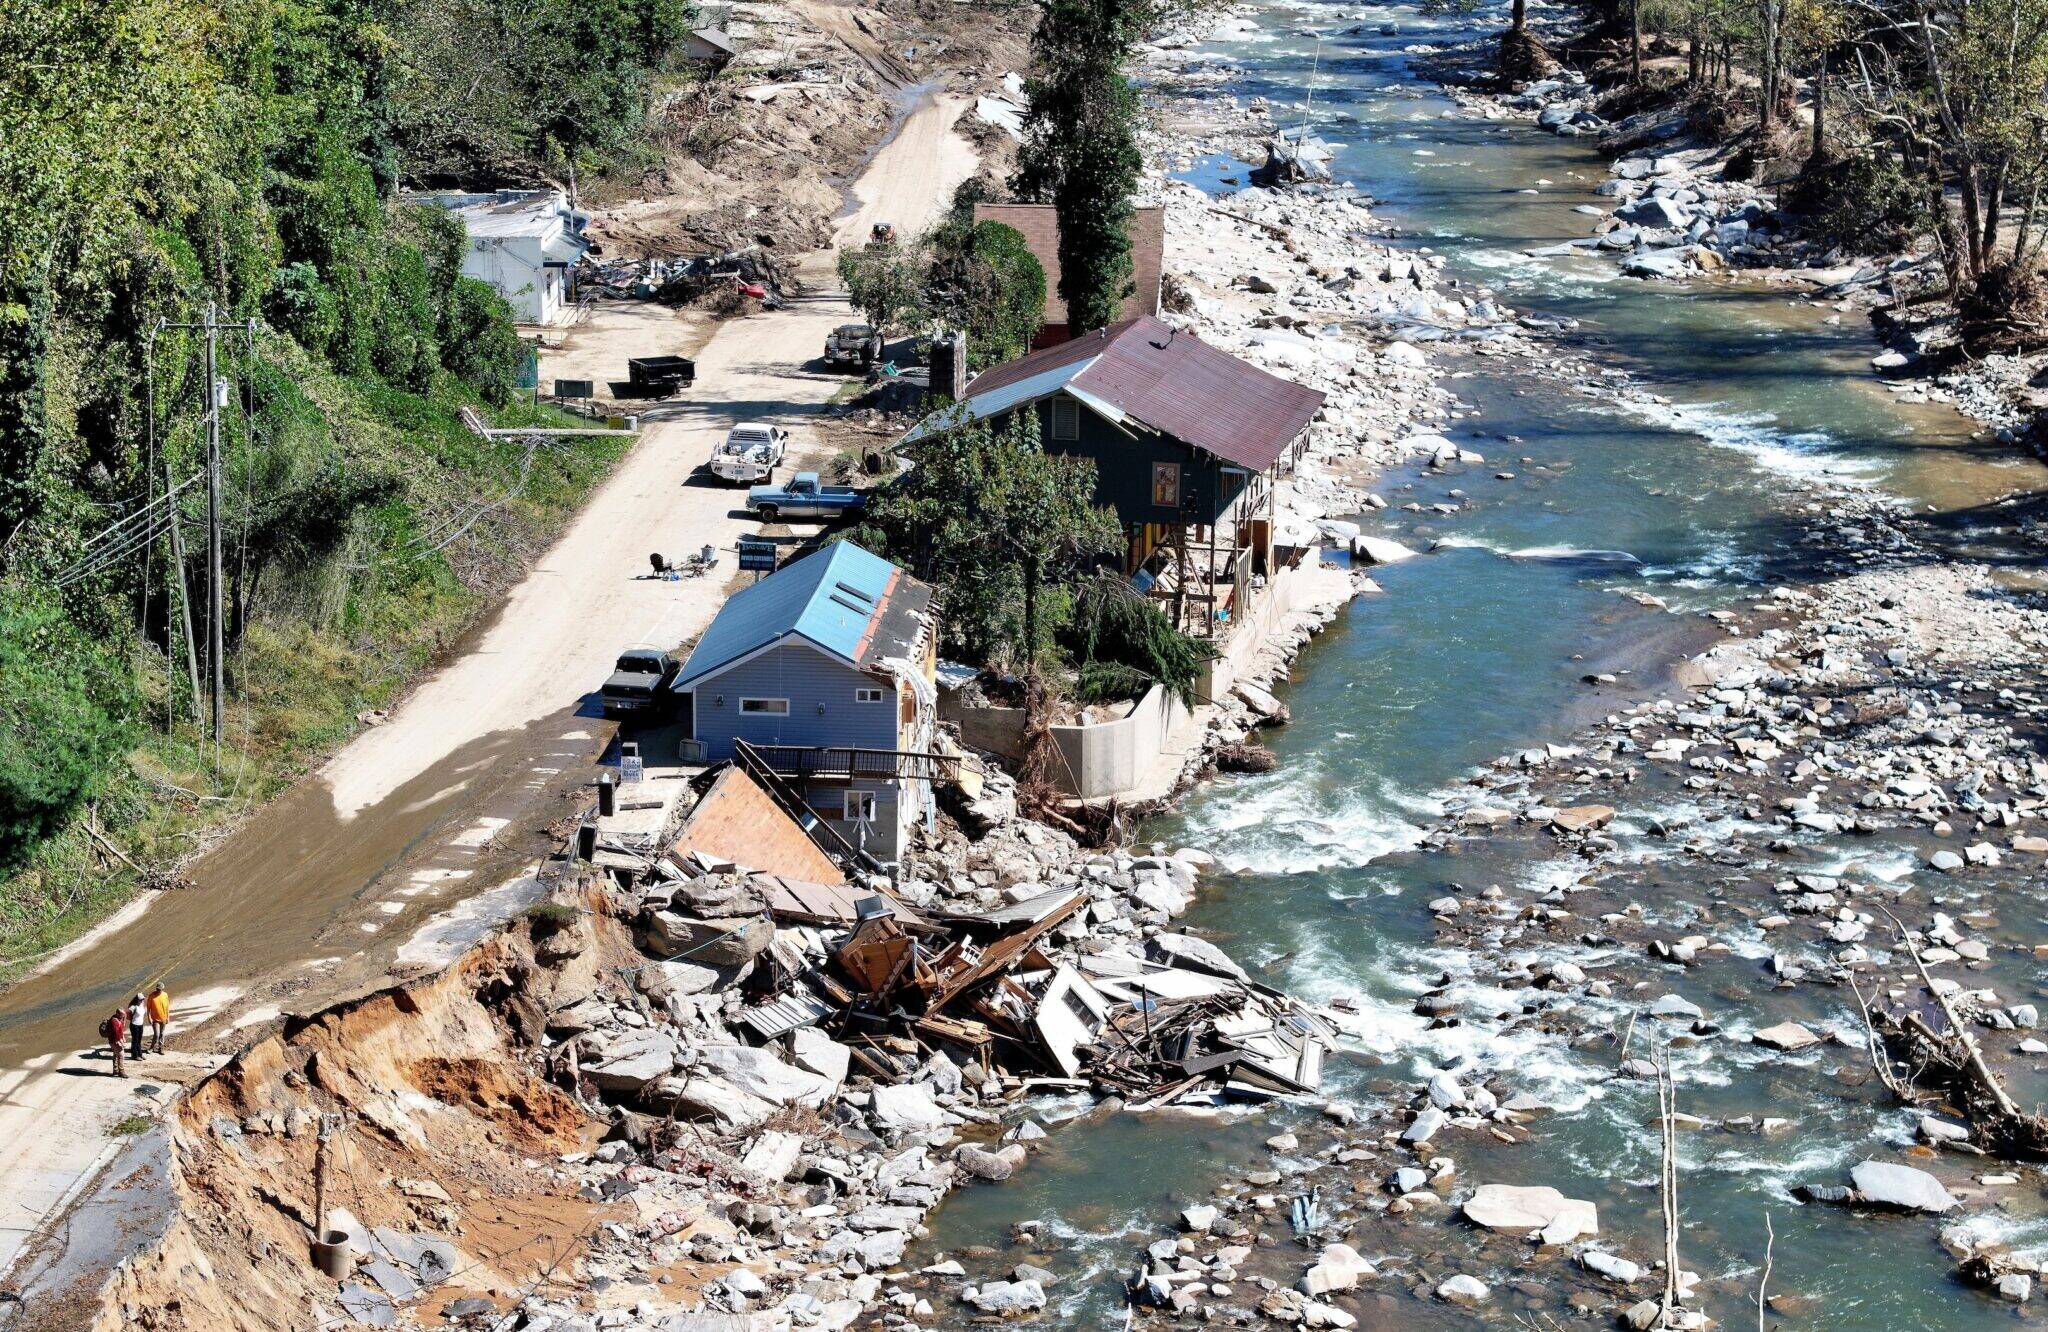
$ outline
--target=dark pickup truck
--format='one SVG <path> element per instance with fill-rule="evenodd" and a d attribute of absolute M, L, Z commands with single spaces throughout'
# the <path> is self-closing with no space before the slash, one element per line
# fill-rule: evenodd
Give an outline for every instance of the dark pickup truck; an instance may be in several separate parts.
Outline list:
<path fill-rule="evenodd" d="M 667 685 L 674 679 L 680 665 L 670 654 L 650 649 L 630 649 L 617 658 L 613 672 L 601 689 L 602 706 L 605 716 L 646 718 L 660 715 L 665 712 L 670 702 L 665 693 Z"/>
<path fill-rule="evenodd" d="M 628 363 L 629 379 L 637 395 L 647 397 L 666 397 L 675 395 L 694 382 L 695 365 L 693 360 L 679 356 L 652 356 L 630 359 Z"/>

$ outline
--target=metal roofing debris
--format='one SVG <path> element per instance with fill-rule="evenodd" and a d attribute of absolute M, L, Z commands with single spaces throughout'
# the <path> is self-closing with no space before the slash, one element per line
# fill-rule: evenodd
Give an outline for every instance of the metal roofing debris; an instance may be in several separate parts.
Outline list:
<path fill-rule="evenodd" d="M 742 1009 L 738 1019 L 764 1041 L 771 1040 L 799 1028 L 814 1026 L 835 1011 L 833 1006 L 809 991 L 799 988 L 766 1002 Z"/>

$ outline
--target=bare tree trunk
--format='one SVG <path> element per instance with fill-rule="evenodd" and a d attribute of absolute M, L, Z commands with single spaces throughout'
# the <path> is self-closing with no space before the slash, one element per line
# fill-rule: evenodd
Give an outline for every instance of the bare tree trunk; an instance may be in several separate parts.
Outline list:
<path fill-rule="evenodd" d="M 1809 162 L 1817 165 L 1826 162 L 1825 128 L 1828 63 L 1827 53 L 1823 51 L 1813 79 L 1813 131 Z"/>
<path fill-rule="evenodd" d="M 1695 13 L 1689 26 L 1688 41 L 1687 83 L 1689 87 L 1698 88 L 1702 77 L 1702 31 L 1698 17 Z"/>
<path fill-rule="evenodd" d="M 2041 177 L 2038 170 L 2031 183 L 2026 204 L 2019 223 L 2015 245 L 2015 265 L 2025 265 L 2033 250 L 2034 226 L 2042 185 Z"/>
<path fill-rule="evenodd" d="M 1511 32 L 1520 33 L 1526 28 L 1526 0 L 1513 0 L 1511 15 Z"/>
<path fill-rule="evenodd" d="M 1762 27 L 1762 52 L 1760 90 L 1759 139 L 1767 138 L 1777 119 L 1780 82 L 1780 42 L 1781 6 L 1778 0 L 1767 0 L 1761 7 Z"/>
<path fill-rule="evenodd" d="M 1998 238 L 2000 232 L 2009 166 L 2008 160 L 2001 158 L 1993 168 L 1985 192 L 1983 230 L 1981 241 L 1981 267 L 1988 268 L 1996 263 Z"/>
<path fill-rule="evenodd" d="M 1630 62 L 1632 83 L 1639 86 L 1642 82 L 1642 31 L 1640 9 L 1640 0 L 1630 0 L 1629 9 L 1631 51 Z"/>

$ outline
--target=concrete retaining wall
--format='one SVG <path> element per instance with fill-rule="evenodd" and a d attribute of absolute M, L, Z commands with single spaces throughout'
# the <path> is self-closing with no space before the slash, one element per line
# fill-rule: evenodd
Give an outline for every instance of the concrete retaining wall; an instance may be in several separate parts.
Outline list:
<path fill-rule="evenodd" d="M 1118 794 L 1137 787 L 1163 749 L 1172 730 L 1190 715 L 1187 708 L 1157 684 L 1125 716 L 1101 724 L 1056 726 L 1051 731 L 1063 763 L 1057 778 L 1066 794 L 1091 799 Z M 1201 700 L 1212 700 L 1226 693 L 1277 625 L 1291 612 L 1328 593 L 1317 586 L 1334 576 L 1348 581 L 1346 574 L 1307 563 L 1283 570 L 1258 599 L 1257 609 L 1228 639 L 1223 653 L 1214 659 L 1196 689 Z M 965 745 L 1015 761 L 1021 756 L 1024 719 L 1022 708 L 964 706 L 955 692 L 941 690 L 939 718 L 958 726 Z"/>

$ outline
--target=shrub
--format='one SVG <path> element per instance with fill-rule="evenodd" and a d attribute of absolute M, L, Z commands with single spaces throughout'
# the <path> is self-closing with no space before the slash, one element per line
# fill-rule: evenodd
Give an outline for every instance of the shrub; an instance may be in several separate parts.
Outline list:
<path fill-rule="evenodd" d="M 478 390 L 491 405 L 503 406 L 513 398 L 529 358 L 528 348 L 515 330 L 510 305 L 489 285 L 475 278 L 457 277 L 449 302 L 443 344 L 446 367 L 460 379 Z"/>
<path fill-rule="evenodd" d="M 26 603 L 17 592 L 0 601 L 0 866 L 17 863 L 34 842 L 53 833 L 78 805 L 103 789 L 114 760 L 128 747 L 134 703 L 132 679 L 126 662 L 53 608 Z"/>
<path fill-rule="evenodd" d="M 264 313 L 271 325 L 291 337 L 305 350 L 316 355 L 326 355 L 340 330 L 341 316 L 336 296 L 310 262 L 299 261 L 279 269 L 264 302 Z"/>
<path fill-rule="evenodd" d="M 1837 159 L 1808 166 L 1784 192 L 1784 207 L 1799 218 L 1808 236 L 1822 244 L 1841 247 L 1855 253 L 1882 254 L 1906 248 L 1929 224 L 1924 194 L 1907 178 L 1890 155 L 1869 149 Z"/>

